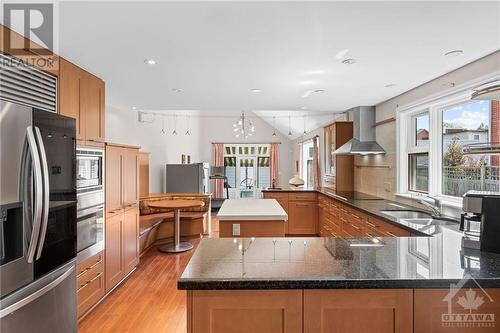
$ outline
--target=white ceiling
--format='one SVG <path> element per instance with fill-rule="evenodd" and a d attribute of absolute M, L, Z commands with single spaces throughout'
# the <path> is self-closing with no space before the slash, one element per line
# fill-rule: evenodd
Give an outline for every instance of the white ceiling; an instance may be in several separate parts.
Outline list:
<path fill-rule="evenodd" d="M 107 85 L 107 103 L 118 107 L 161 110 L 241 111 L 272 110 L 277 114 L 307 107 L 307 112 L 342 111 L 354 106 L 376 104 L 488 54 L 500 48 L 500 2 L 207 2 L 123 1 L 101 2 L 69 2 L 59 4 L 59 51 L 64 56 L 103 78 Z M 346 56 L 356 59 L 355 65 L 343 65 L 335 56 L 342 49 L 350 49 Z M 456 57 L 445 57 L 444 52 L 462 48 L 463 54 Z M 301 98 L 309 89 L 325 89 L 324 93 Z M 147 58 L 155 59 L 159 64 L 150 67 L 142 62 Z M 281 126 L 287 131 L 288 119 L 281 117 Z M 262 89 L 261 93 L 250 93 L 251 88 Z M 397 84 L 388 89 L 386 84 Z M 173 92 L 178 87 L 183 92 Z"/>

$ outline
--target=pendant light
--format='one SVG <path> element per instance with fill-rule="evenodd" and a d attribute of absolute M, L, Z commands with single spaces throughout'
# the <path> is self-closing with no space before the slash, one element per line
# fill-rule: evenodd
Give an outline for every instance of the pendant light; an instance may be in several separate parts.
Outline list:
<path fill-rule="evenodd" d="M 176 127 L 177 121 L 177 115 L 174 115 L 174 129 L 172 133 L 172 135 L 175 135 L 173 136 L 177 135 Z"/>
<path fill-rule="evenodd" d="M 165 117 L 163 114 L 162 119 L 162 127 L 161 134 L 166 134 L 165 129 Z"/>
<path fill-rule="evenodd" d="M 185 135 L 190 136 L 190 128 L 189 115 L 186 115 L 186 130 Z"/>
<path fill-rule="evenodd" d="M 277 136 L 276 131 L 276 126 L 275 121 L 276 123 L 276 118 L 277 117 L 273 116 L 273 131 L 272 136 L 275 137 Z"/>
<path fill-rule="evenodd" d="M 289 127 L 288 136 L 292 136 L 291 127 L 291 117 L 289 113 L 288 117 L 288 121 Z"/>
<path fill-rule="evenodd" d="M 246 117 L 244 112 L 243 111 L 241 115 L 239 118 L 233 125 L 233 130 L 235 133 L 235 137 L 237 138 L 242 137 L 246 139 L 252 136 L 254 131 L 255 131 L 255 127 L 251 121 Z"/>
<path fill-rule="evenodd" d="M 307 134 L 306 129 L 306 115 L 304 115 L 303 118 L 303 135 L 306 135 Z"/>

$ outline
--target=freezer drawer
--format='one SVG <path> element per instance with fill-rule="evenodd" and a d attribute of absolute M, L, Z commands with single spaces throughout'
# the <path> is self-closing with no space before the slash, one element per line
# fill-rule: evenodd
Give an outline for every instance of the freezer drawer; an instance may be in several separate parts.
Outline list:
<path fill-rule="evenodd" d="M 76 290 L 76 280 L 75 259 L 67 264 L 28 285 L 22 289 L 14 293 L 2 300 L 0 312 L 0 331 L 3 333 L 11 333 L 18 332 L 29 333 L 33 332 L 70 333 L 77 333 Z"/>

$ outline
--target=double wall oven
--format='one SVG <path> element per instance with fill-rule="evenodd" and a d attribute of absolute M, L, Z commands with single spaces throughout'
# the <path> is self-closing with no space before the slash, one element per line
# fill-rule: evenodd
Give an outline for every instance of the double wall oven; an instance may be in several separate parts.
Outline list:
<path fill-rule="evenodd" d="M 77 241 L 78 261 L 80 262 L 85 260 L 104 249 L 104 153 L 104 149 L 100 148 L 96 148 L 78 147 L 76 154 L 76 170 L 77 174 L 76 179 L 78 204 L 77 205 Z"/>

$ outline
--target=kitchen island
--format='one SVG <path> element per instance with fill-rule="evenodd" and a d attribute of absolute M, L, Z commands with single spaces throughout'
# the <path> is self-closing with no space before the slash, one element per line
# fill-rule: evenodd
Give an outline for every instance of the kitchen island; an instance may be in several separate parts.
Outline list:
<path fill-rule="evenodd" d="M 455 222 L 444 220 L 434 220 L 429 218 L 407 219 L 397 217 L 398 210 L 410 208 L 391 201 L 341 197 L 321 190 L 319 199 L 329 197 L 349 207 L 348 213 L 338 215 L 343 223 L 352 224 L 357 218 L 353 213 L 361 213 L 363 218 L 356 222 L 361 231 L 368 230 L 373 237 L 324 237 L 203 239 L 178 282 L 178 288 L 187 290 L 188 318 L 188 332 L 371 332 L 475 332 L 498 332 L 500 316 L 500 255 L 461 248 L 462 234 Z M 386 237 L 393 232 L 385 232 L 381 227 L 371 228 L 372 217 L 387 223 L 387 227 L 399 228 L 411 237 Z M 320 213 L 319 224 L 324 224 Z"/>
<path fill-rule="evenodd" d="M 226 199 L 222 205 L 217 215 L 219 223 L 219 237 L 281 237 L 285 236 L 285 223 L 288 219 L 288 215 L 276 200 L 272 199 Z"/>

